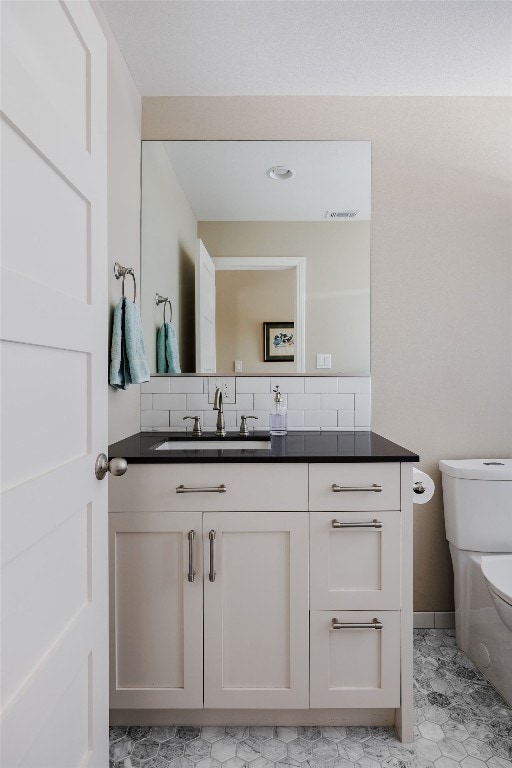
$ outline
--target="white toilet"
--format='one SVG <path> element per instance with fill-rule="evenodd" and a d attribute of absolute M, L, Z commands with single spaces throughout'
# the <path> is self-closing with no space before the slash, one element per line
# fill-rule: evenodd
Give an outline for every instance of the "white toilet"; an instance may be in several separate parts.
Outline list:
<path fill-rule="evenodd" d="M 512 705 L 512 459 L 471 459 L 467 460 L 442 460 L 439 465 L 442 475 L 446 537 L 449 541 L 454 573 L 456 636 L 458 645 L 474 662 L 508 702 Z"/>

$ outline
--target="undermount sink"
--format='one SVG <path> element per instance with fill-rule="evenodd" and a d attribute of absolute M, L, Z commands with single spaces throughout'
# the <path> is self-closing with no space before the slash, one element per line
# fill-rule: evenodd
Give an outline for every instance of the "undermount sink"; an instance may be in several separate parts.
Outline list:
<path fill-rule="evenodd" d="M 269 450 L 271 446 L 270 438 L 266 439 L 256 439 L 242 438 L 232 439 L 228 438 L 207 439 L 191 438 L 183 440 L 166 440 L 152 447 L 151 450 L 179 451 L 196 450 L 220 450 L 224 451 L 235 450 Z"/>

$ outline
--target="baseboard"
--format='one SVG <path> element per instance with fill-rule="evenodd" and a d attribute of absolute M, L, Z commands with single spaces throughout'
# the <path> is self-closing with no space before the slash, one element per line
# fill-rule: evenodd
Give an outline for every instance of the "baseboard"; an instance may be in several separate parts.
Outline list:
<path fill-rule="evenodd" d="M 417 629 L 424 628 L 451 629 L 455 627 L 455 612 L 414 612 L 413 617 L 413 627 Z"/>

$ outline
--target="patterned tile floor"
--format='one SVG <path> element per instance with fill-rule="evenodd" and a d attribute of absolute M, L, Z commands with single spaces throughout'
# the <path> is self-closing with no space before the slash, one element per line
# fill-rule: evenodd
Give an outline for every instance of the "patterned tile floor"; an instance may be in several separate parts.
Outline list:
<path fill-rule="evenodd" d="M 184 727 L 111 727 L 110 732 L 110 768 L 381 768 L 508 768 L 512 768 L 512 711 L 469 660 L 457 649 L 453 630 L 414 630 L 415 663 L 415 740 L 413 744 L 400 744 L 391 728 L 345 727 Z"/>

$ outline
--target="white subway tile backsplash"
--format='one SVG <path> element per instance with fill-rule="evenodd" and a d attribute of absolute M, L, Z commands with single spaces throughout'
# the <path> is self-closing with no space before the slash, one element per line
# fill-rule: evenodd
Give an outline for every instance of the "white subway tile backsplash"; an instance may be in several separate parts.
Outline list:
<path fill-rule="evenodd" d="M 244 409 L 248 410 L 253 410 L 254 406 L 254 395 L 251 393 L 240 393 L 236 392 L 236 403 L 228 403 L 224 402 L 224 411 L 233 410 L 240 410 Z"/>
<path fill-rule="evenodd" d="M 354 394 L 323 394 L 321 397 L 321 408 L 324 409 L 349 410 L 354 410 Z"/>
<path fill-rule="evenodd" d="M 193 393 L 199 394 L 204 392 L 204 381 L 203 377 L 194 377 L 178 376 L 176 377 L 170 377 L 170 393 L 184 393 L 186 394 Z"/>
<path fill-rule="evenodd" d="M 258 421 L 249 421 L 250 429 L 268 430 L 269 426 L 269 415 L 273 401 L 272 389 L 278 384 L 283 394 L 283 399 L 288 411 L 288 429 L 317 430 L 363 431 L 370 428 L 371 382 L 369 377 L 295 376 L 234 377 L 236 396 L 236 403 L 224 403 L 226 429 L 234 430 L 239 427 L 241 414 L 258 416 Z M 200 415 L 203 428 L 210 432 L 215 429 L 217 416 L 208 400 L 209 386 L 213 377 L 191 376 L 168 377 L 157 376 L 141 386 L 141 428 L 147 428 L 179 430 L 190 429 L 191 422 L 183 422 L 183 416 Z"/>
<path fill-rule="evenodd" d="M 265 394 L 260 394 L 256 393 L 254 396 L 254 408 L 257 410 L 267 410 L 270 412 L 273 406 L 274 400 L 275 395 L 273 393 Z M 283 393 L 282 402 L 285 407 L 288 407 L 288 398 L 287 394 Z"/>
<path fill-rule="evenodd" d="M 270 384 L 270 377 L 236 377 L 236 393 L 270 393 L 271 389 Z"/>
<path fill-rule="evenodd" d="M 338 392 L 338 379 L 335 377 L 305 377 L 305 393 L 334 393 Z"/>
<path fill-rule="evenodd" d="M 169 427 L 169 411 L 163 411 L 153 410 L 151 411 L 141 411 L 141 427 Z"/>
<path fill-rule="evenodd" d="M 364 427 L 369 428 L 370 424 L 370 394 L 355 394 L 355 427 Z"/>
<path fill-rule="evenodd" d="M 171 377 L 167 377 L 151 377 L 149 382 L 141 383 L 141 393 L 170 393 L 170 385 Z"/>
<path fill-rule="evenodd" d="M 305 426 L 305 418 L 303 410 L 288 410 L 287 414 L 288 418 L 288 429 L 294 428 L 298 429 Z"/>
<path fill-rule="evenodd" d="M 304 393 L 304 377 L 290 377 L 282 376 L 284 377 L 273 376 L 270 380 L 270 384 L 272 391 L 276 386 L 279 386 L 280 391 L 284 393 Z"/>
<path fill-rule="evenodd" d="M 349 393 L 368 394 L 371 390 L 371 377 L 338 377 L 338 393 Z"/>
<path fill-rule="evenodd" d="M 157 394 L 153 395 L 153 408 L 156 410 L 183 410 L 187 408 L 187 395 L 183 393 L 184 394 Z"/>
<path fill-rule="evenodd" d="M 186 408 L 192 411 L 199 411 L 211 409 L 211 406 L 208 402 L 208 395 L 203 393 L 201 394 L 196 394 L 192 393 L 186 395 Z"/>
<path fill-rule="evenodd" d="M 209 410 L 204 412 L 202 423 L 204 429 L 211 430 L 215 429 L 218 415 L 217 411 Z M 226 429 L 234 429 L 237 425 L 236 411 L 224 411 L 224 418 Z"/>
<path fill-rule="evenodd" d="M 321 394 L 290 394 L 288 397 L 288 408 L 295 410 L 319 410 L 321 407 Z"/>
<path fill-rule="evenodd" d="M 338 410 L 338 426 L 341 428 L 353 429 L 355 425 L 355 415 L 354 410 Z"/>
<path fill-rule="evenodd" d="M 336 427 L 338 423 L 336 410 L 306 410 L 304 413 L 304 422 L 306 427 Z"/>

